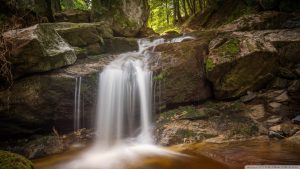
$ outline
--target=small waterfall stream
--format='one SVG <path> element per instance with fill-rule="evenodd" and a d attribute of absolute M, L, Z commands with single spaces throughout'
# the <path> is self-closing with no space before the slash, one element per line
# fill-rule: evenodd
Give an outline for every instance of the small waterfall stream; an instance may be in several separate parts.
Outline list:
<path fill-rule="evenodd" d="M 152 126 L 152 94 L 153 90 L 152 77 L 152 73 L 148 68 L 147 61 L 153 53 L 155 47 L 160 44 L 180 42 L 194 37 L 186 36 L 167 40 L 161 38 L 152 41 L 148 39 L 141 39 L 138 41 L 139 47 L 139 51 L 128 52 L 121 54 L 113 61 L 108 65 L 104 69 L 99 75 L 97 111 L 96 128 L 96 143 L 88 151 L 84 153 L 76 160 L 75 160 L 58 168 L 83 169 L 121 169 L 125 163 L 129 163 L 142 157 L 154 155 L 161 156 L 171 156 L 179 154 L 161 148 L 153 144 L 152 134 L 151 130 Z M 74 122 L 76 131 L 80 128 L 80 92 L 81 78 L 76 79 Z"/>
<path fill-rule="evenodd" d="M 77 77 L 76 80 L 75 89 L 74 106 L 74 131 L 78 131 L 82 126 L 81 125 L 81 87 L 82 77 Z"/>

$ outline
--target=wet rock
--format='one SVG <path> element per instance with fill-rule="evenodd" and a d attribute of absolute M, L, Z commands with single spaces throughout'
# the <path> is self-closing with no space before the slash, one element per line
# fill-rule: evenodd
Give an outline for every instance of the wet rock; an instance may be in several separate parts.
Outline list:
<path fill-rule="evenodd" d="M 260 104 L 261 105 L 257 105 L 251 106 L 250 110 L 251 109 L 250 117 L 255 120 L 258 120 L 264 118 L 264 117 L 266 113 L 264 107 L 264 105 Z"/>
<path fill-rule="evenodd" d="M 300 124 L 300 115 L 297 116 L 292 119 L 292 122 L 295 124 Z"/>
<path fill-rule="evenodd" d="M 100 54 L 105 53 L 103 45 L 104 45 L 104 41 L 103 38 L 111 38 L 113 37 L 113 33 L 111 29 L 107 23 L 103 22 L 98 22 L 96 23 L 57 23 L 49 25 L 50 26 L 54 27 L 57 32 L 62 36 L 64 40 L 74 47 L 77 47 L 85 49 L 88 55 L 96 55 Z"/>
<path fill-rule="evenodd" d="M 273 131 L 269 131 L 268 135 L 270 139 L 271 138 L 284 139 L 285 137 L 280 133 L 275 132 Z"/>
<path fill-rule="evenodd" d="M 93 129 L 89 129 L 83 128 L 73 132 L 72 133 L 66 134 L 61 137 L 63 141 L 63 143 L 66 148 L 70 147 L 74 145 L 87 145 L 92 142 L 95 138 L 95 133 Z"/>
<path fill-rule="evenodd" d="M 269 118 L 268 119 L 266 122 L 268 125 L 272 125 L 280 123 L 282 121 L 282 117 L 278 116 L 272 116 Z"/>
<path fill-rule="evenodd" d="M 291 79 L 292 80 L 297 78 L 297 76 L 290 70 L 286 68 L 280 67 L 279 70 L 279 76 L 283 77 L 281 78 Z"/>
<path fill-rule="evenodd" d="M 290 124 L 283 123 L 285 124 L 281 124 L 274 126 L 270 127 L 269 130 L 270 131 L 276 132 L 277 133 L 285 137 L 288 136 L 292 135 L 293 131 L 293 126 Z"/>
<path fill-rule="evenodd" d="M 276 113 L 276 112 L 280 112 L 281 109 L 280 109 L 282 105 L 281 103 L 274 102 L 270 102 L 272 103 L 268 103 L 270 104 L 268 105 L 270 109 L 270 111 Z"/>
<path fill-rule="evenodd" d="M 286 102 L 289 100 L 289 97 L 286 91 L 284 92 L 278 96 L 274 98 L 274 101 L 279 103 Z"/>
<path fill-rule="evenodd" d="M 269 87 L 269 88 L 274 89 L 284 89 L 288 87 L 288 80 L 286 79 L 281 78 L 277 78 L 273 81 L 272 82 Z"/>
<path fill-rule="evenodd" d="M 0 131 L 0 138 L 12 138 L 27 137 L 39 133 L 43 133 L 51 131 L 53 126 L 61 133 L 73 131 L 74 107 L 74 98 L 76 79 L 78 76 L 82 77 L 81 90 L 82 99 L 81 106 L 85 108 L 81 111 L 84 115 L 81 120 L 87 125 L 81 127 L 89 127 L 93 126 L 93 119 L 96 103 L 96 96 L 98 73 L 105 65 L 111 61 L 115 57 L 103 56 L 99 56 L 99 58 L 87 59 L 81 60 L 74 65 L 40 75 L 31 76 L 14 82 L 14 85 L 9 89 L 0 92 L 0 111 L 1 115 L 0 122 L 1 126 Z"/>
<path fill-rule="evenodd" d="M 286 141 L 290 142 L 291 143 L 300 145 L 300 131 L 297 132 L 292 136 L 286 139 Z"/>
<path fill-rule="evenodd" d="M 248 91 L 247 94 L 247 95 L 241 97 L 240 100 L 244 103 L 249 102 L 256 98 L 256 94 L 253 92 Z"/>
<path fill-rule="evenodd" d="M 104 39 L 104 46 L 103 44 L 104 52 L 107 53 L 120 53 L 132 51 L 138 51 L 138 46 L 137 39 L 133 38 L 116 37 L 112 38 Z"/>
<path fill-rule="evenodd" d="M 154 80 L 157 86 L 156 87 L 157 93 L 161 92 L 160 101 L 161 107 L 171 106 L 180 103 L 189 103 L 204 100 L 211 97 L 211 90 L 209 85 L 204 75 L 205 74 L 203 65 L 205 54 L 206 56 L 209 40 L 213 35 L 209 33 L 203 33 L 203 37 L 201 39 L 170 44 L 163 44 L 156 47 L 155 50 L 158 54 L 150 58 L 150 67 L 154 72 Z M 159 88 L 163 86 L 163 88 Z"/>
<path fill-rule="evenodd" d="M 55 17 L 56 22 L 65 22 L 82 23 L 86 23 L 90 22 L 90 13 L 87 11 L 76 9 L 68 9 L 58 13 L 55 13 L 54 17 Z"/>
<path fill-rule="evenodd" d="M 38 158 L 47 156 L 63 152 L 65 148 L 64 147 L 62 140 L 57 136 L 44 136 L 34 140 L 33 140 L 26 145 L 25 144 L 25 148 L 24 152 L 25 156 L 29 158 L 30 159 Z"/>
<path fill-rule="evenodd" d="M 24 29 L 8 31 L 3 34 L 5 41 L 9 44 L 12 49 L 11 56 L 9 60 L 12 64 L 12 72 L 15 79 L 26 74 L 49 71 L 73 64 L 77 58 L 74 51 L 56 32 L 52 27 L 47 26 L 47 24 L 39 24 Z"/>
<path fill-rule="evenodd" d="M 2 169 L 15 169 L 13 168 L 22 169 L 34 169 L 34 166 L 32 162 L 24 157 L 18 154 L 13 153 L 5 151 L 0 150 L 0 165 Z"/>

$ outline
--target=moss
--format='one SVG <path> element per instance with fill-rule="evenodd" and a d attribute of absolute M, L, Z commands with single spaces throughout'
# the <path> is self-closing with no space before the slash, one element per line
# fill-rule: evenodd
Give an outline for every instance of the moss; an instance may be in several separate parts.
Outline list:
<path fill-rule="evenodd" d="M 258 132 L 258 128 L 254 123 L 250 124 L 252 123 L 240 123 L 237 127 L 233 129 L 230 135 L 232 136 L 236 135 L 249 137 L 254 135 Z"/>
<path fill-rule="evenodd" d="M 196 107 L 192 106 L 186 106 L 184 107 L 179 107 L 178 109 L 174 109 L 160 114 L 160 122 L 163 123 L 171 121 L 177 119 L 183 119 L 194 120 L 205 119 L 209 117 L 208 111 L 200 110 L 202 109 L 197 109 Z"/>
<path fill-rule="evenodd" d="M 29 160 L 22 156 L 17 154 L 4 151 L 0 150 L 0 169 L 33 169 L 34 167 L 33 163 Z"/>
<path fill-rule="evenodd" d="M 138 24 L 135 22 L 130 20 L 123 15 L 118 13 L 117 12 L 114 16 L 114 21 L 118 23 L 123 27 L 127 28 L 130 27 L 128 28 L 132 27 L 136 27 Z"/>
<path fill-rule="evenodd" d="M 206 69 L 206 71 L 210 71 L 213 70 L 213 69 L 215 66 L 213 59 L 209 58 L 207 58 L 206 61 L 205 65 Z"/>
<path fill-rule="evenodd" d="M 161 73 L 159 74 L 155 76 L 154 76 L 153 80 L 157 81 L 161 81 L 165 79 L 165 77 L 164 73 Z"/>
<path fill-rule="evenodd" d="M 219 52 L 221 52 L 225 57 L 231 59 L 229 60 L 233 60 L 238 53 L 240 52 L 240 48 L 239 43 L 240 45 L 240 40 L 238 39 L 232 38 L 234 39 L 231 39 L 225 43 L 219 48 Z"/>

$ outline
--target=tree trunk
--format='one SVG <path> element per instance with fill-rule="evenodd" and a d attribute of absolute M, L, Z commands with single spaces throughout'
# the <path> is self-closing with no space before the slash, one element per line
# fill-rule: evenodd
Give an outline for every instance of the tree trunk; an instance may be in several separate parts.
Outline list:
<path fill-rule="evenodd" d="M 186 6 L 186 0 L 182 0 L 182 5 L 184 12 L 186 18 L 188 16 L 188 12 Z"/>
<path fill-rule="evenodd" d="M 49 22 L 55 22 L 54 16 L 53 15 L 52 7 L 51 3 L 52 5 L 51 0 L 46 0 L 47 10 L 47 17 Z"/>
<path fill-rule="evenodd" d="M 167 24 L 169 25 L 170 24 L 169 17 L 168 3 L 168 0 L 165 0 L 165 4 L 166 16 Z"/>
<path fill-rule="evenodd" d="M 52 11 L 55 12 L 60 12 L 62 10 L 61 7 L 60 0 L 54 0 L 50 1 L 53 3 L 51 3 L 52 7 Z"/>

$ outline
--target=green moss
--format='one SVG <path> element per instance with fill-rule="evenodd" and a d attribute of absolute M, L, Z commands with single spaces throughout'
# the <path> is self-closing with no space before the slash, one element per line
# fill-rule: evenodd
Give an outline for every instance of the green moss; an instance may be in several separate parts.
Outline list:
<path fill-rule="evenodd" d="M 34 167 L 33 163 L 29 160 L 22 156 L 17 154 L 4 151 L 0 150 L 0 169 L 33 169 Z"/>
<path fill-rule="evenodd" d="M 213 70 L 213 69 L 215 66 L 213 59 L 209 58 L 207 58 L 206 61 L 205 68 L 206 66 L 206 71 L 210 71 Z"/>
<path fill-rule="evenodd" d="M 160 115 L 161 122 L 163 123 L 168 122 L 172 120 L 179 119 L 185 119 L 194 120 L 205 119 L 209 117 L 208 112 L 197 108 L 193 106 L 187 106 L 183 107 L 179 107 L 178 109 L 174 109 L 163 113 Z"/>
<path fill-rule="evenodd" d="M 161 73 L 159 74 L 155 76 L 154 76 L 153 80 L 157 81 L 161 81 L 165 79 L 165 77 L 164 73 Z"/>
<path fill-rule="evenodd" d="M 121 25 L 123 25 L 121 26 L 125 28 L 136 27 L 138 24 L 135 22 L 130 20 L 123 15 L 119 13 L 116 13 L 114 16 L 114 21 L 120 24 Z"/>
<path fill-rule="evenodd" d="M 237 127 L 232 130 L 231 135 L 232 136 L 237 135 L 241 136 L 245 136 L 247 137 L 255 135 L 258 131 L 258 127 L 253 123 L 240 123 Z"/>
<path fill-rule="evenodd" d="M 231 59 L 229 60 L 233 60 L 235 57 L 240 51 L 240 40 L 238 39 L 232 38 L 234 39 L 231 39 L 225 43 L 219 48 L 219 52 L 223 54 L 223 56 L 226 56 L 224 57 Z"/>

